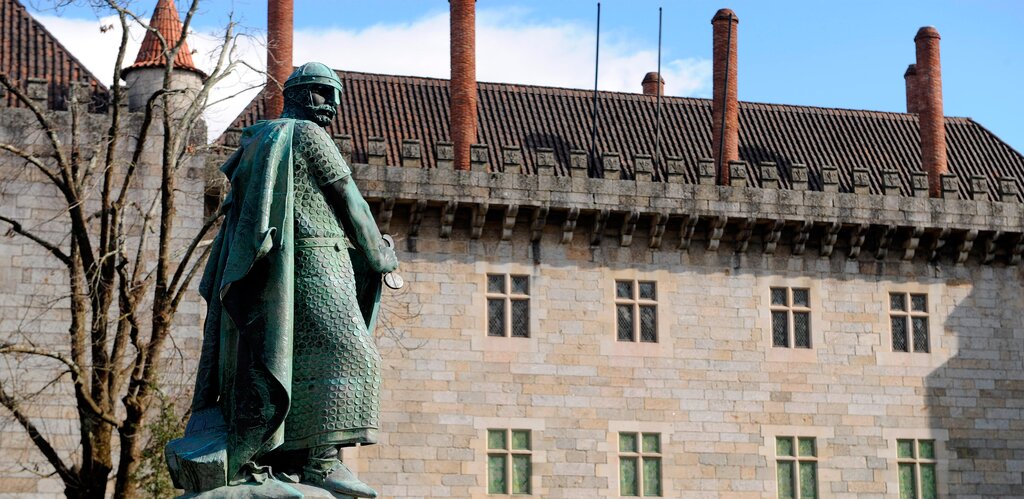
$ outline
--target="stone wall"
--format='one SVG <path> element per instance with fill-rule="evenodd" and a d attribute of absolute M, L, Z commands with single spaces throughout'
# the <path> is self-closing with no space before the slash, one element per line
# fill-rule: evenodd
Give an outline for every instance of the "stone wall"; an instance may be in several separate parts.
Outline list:
<path fill-rule="evenodd" d="M 644 234 L 628 248 L 613 244 L 593 246 L 578 236 L 569 244 L 556 244 L 562 231 L 548 226 L 535 246 L 527 227 L 518 227 L 508 241 L 500 241 L 500 226 L 489 225 L 475 241 L 457 218 L 451 239 L 439 239 L 440 215 L 426 215 L 415 252 L 400 253 L 407 289 L 385 295 L 386 315 L 378 335 L 385 361 L 384 424 L 381 444 L 347 452 L 364 481 L 379 485 L 383 497 L 486 497 L 487 428 L 531 429 L 534 496 L 555 498 L 618 497 L 617 431 L 661 433 L 664 497 L 776 497 L 775 436 L 815 436 L 818 447 L 819 492 L 824 497 L 897 498 L 896 438 L 935 439 L 938 450 L 939 489 L 941 496 L 978 497 L 1012 496 L 1024 489 L 1024 420 L 1020 419 L 1024 389 L 1021 269 L 1014 266 L 955 265 L 916 261 L 779 256 L 704 250 L 650 249 Z M 530 338 L 487 337 L 486 274 L 526 274 L 530 280 Z M 616 342 L 615 281 L 623 278 L 656 281 L 658 343 Z M 781 285 L 810 290 L 812 347 L 808 350 L 772 347 L 768 290 Z M 888 298 L 891 292 L 924 293 L 928 300 L 930 353 L 892 352 Z M 402 240 L 409 226 L 398 216 L 392 230 Z"/>
<path fill-rule="evenodd" d="M 30 343 L 53 352 L 68 353 L 67 331 L 70 319 L 67 274 L 58 260 L 22 237 L 7 232 L 8 224 L 0 222 L 4 235 L 0 240 L 0 343 Z M 69 378 L 53 360 L 5 355 L 0 360 L 0 378 L 9 392 L 28 397 L 22 400 L 22 407 L 70 465 L 75 461 L 70 457 L 79 451 L 78 420 Z M 55 186 L 33 167 L 6 152 L 0 152 L 0 214 L 19 221 L 34 233 L 66 249 L 69 229 L 65 212 L 68 205 Z M 4 408 L 0 411 L 0 497 L 63 497 L 63 485 L 23 429 Z M 163 370 L 166 392 L 171 399 L 190 396 L 195 354 L 199 349 L 201 320 L 206 308 L 195 291 L 183 300 L 176 318 L 176 325 Z M 178 185 L 178 215 L 173 245 L 178 256 L 203 223 L 203 155 L 187 159 L 182 165 Z M 137 209 L 149 206 L 161 185 L 159 165 L 161 128 L 155 123 L 130 200 L 134 214 L 127 217 L 128 248 L 137 248 L 141 226 Z M 0 143 L 16 145 L 44 157 L 48 156 L 49 144 L 28 109 L 4 108 L 0 112 Z M 110 121 L 106 115 L 83 114 L 78 139 L 86 159 L 103 148 L 96 148 Z M 137 137 L 141 115 L 126 115 L 124 150 L 117 152 L 120 158 L 127 159 Z M 49 115 L 60 128 L 62 143 L 71 144 L 69 112 L 54 112 Z M 100 172 L 96 171 L 87 188 L 92 190 L 86 212 L 96 212 Z M 155 234 L 150 234 L 145 252 L 151 260 L 155 252 Z M 205 137 L 197 137 L 198 143 L 205 143 Z"/>

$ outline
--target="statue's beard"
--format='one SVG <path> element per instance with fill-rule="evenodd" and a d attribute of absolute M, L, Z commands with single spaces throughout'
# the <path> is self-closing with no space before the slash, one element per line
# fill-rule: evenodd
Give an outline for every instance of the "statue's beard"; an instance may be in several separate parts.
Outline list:
<path fill-rule="evenodd" d="M 333 121 L 336 115 L 336 107 L 329 104 L 324 104 L 317 106 L 308 106 L 307 110 L 313 121 L 319 125 L 319 126 L 326 127 Z"/>

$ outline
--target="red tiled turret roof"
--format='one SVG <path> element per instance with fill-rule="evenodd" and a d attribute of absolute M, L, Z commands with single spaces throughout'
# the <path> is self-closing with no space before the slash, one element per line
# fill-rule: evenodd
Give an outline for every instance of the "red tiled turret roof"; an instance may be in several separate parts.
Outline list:
<path fill-rule="evenodd" d="M 159 32 L 164 39 L 168 49 L 173 48 L 178 42 L 181 36 L 183 26 L 173 0 L 158 0 L 149 24 L 153 29 Z M 159 38 L 153 30 L 146 32 L 134 64 L 125 69 L 125 71 L 142 68 L 167 66 L 167 59 Z M 190 48 L 185 41 L 176 55 L 174 63 L 174 68 L 192 71 L 204 75 L 194 64 Z"/>
<path fill-rule="evenodd" d="M 808 166 L 813 189 L 819 190 L 822 166 L 838 167 L 841 191 L 851 192 L 853 168 L 868 168 L 872 193 L 881 194 L 883 169 L 898 170 L 903 195 L 911 195 L 911 173 L 922 171 L 918 117 L 914 114 L 739 102 L 739 155 L 748 165 L 747 177 L 753 185 L 761 184 L 755 166 L 761 162 L 776 162 L 783 187 L 790 188 L 789 166 L 798 162 Z M 421 140 L 424 167 L 435 167 L 435 142 L 449 140 L 449 80 L 337 71 L 344 87 L 338 116 L 328 129 L 332 133 L 352 136 L 352 161 L 365 164 L 368 137 L 381 136 L 387 141 L 387 165 L 401 165 L 399 154 L 404 139 Z M 523 153 L 523 174 L 535 173 L 536 148 L 554 148 L 557 175 L 569 175 L 569 150 L 590 151 L 592 91 L 523 85 L 480 82 L 478 88 L 479 97 L 477 142 L 487 145 L 491 165 L 501 164 L 502 145 L 519 146 Z M 991 198 L 998 199 L 1000 177 L 1013 177 L 1020 193 L 1024 193 L 1024 157 L 971 118 L 945 117 L 949 171 L 960 178 L 961 197 L 970 199 L 970 176 L 986 176 Z M 625 170 L 631 171 L 635 155 L 655 153 L 656 98 L 638 93 L 600 92 L 600 116 L 596 152 L 618 152 Z M 662 97 L 661 155 L 681 158 L 686 166 L 684 182 L 697 183 L 697 159 L 711 157 L 711 100 L 698 98 Z M 235 120 L 231 127 L 242 128 L 264 118 L 263 98 L 259 95 Z"/>
<path fill-rule="evenodd" d="M 54 108 L 62 109 L 69 97 L 68 84 L 72 82 L 86 82 L 93 88 L 94 108 L 105 107 L 107 88 L 44 27 L 32 17 L 18 0 L 0 0 L 0 70 L 24 89 L 27 78 L 44 78 L 49 80 L 49 101 Z M 8 106 L 20 106 L 15 96 L 8 92 L 5 98 Z"/>

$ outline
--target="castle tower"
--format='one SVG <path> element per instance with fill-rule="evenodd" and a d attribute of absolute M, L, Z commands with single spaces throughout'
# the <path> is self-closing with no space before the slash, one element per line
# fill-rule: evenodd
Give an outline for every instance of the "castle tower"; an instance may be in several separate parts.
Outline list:
<path fill-rule="evenodd" d="M 123 77 L 128 87 L 128 102 L 130 111 L 143 111 L 149 98 L 163 87 L 164 75 L 167 62 L 166 54 L 158 36 L 152 31 L 148 31 L 143 40 L 134 64 L 124 69 Z M 176 55 L 170 88 L 177 89 L 185 89 L 183 93 L 172 95 L 170 106 L 174 109 L 184 109 L 194 98 L 206 75 L 194 65 L 190 48 L 185 41 Z M 182 37 L 182 24 L 173 0 L 158 0 L 149 25 L 157 30 L 166 42 L 168 50 L 174 47 Z"/>

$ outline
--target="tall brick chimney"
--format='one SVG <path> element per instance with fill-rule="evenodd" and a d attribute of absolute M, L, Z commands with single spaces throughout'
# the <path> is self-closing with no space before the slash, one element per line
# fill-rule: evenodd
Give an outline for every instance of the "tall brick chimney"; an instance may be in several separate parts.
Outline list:
<path fill-rule="evenodd" d="M 906 89 L 906 103 L 907 113 L 920 113 L 916 64 L 910 64 L 904 74 Z"/>
<path fill-rule="evenodd" d="M 731 9 L 720 9 L 712 19 L 713 31 L 713 105 L 712 148 L 716 169 L 717 183 L 721 185 L 729 185 L 729 161 L 739 161 L 738 146 L 738 130 L 737 55 L 737 27 L 739 20 Z"/>
<path fill-rule="evenodd" d="M 660 95 L 664 96 L 664 88 L 665 80 L 656 72 L 648 72 L 645 76 L 642 82 L 643 95 L 655 96 Z"/>
<path fill-rule="evenodd" d="M 943 107 L 940 56 L 939 44 L 940 36 L 935 27 L 927 26 L 920 29 L 915 37 L 918 108 L 921 143 L 921 160 L 922 168 L 928 175 L 930 197 L 941 197 L 941 175 L 948 172 Z"/>
<path fill-rule="evenodd" d="M 454 148 L 453 164 L 456 170 L 470 170 L 470 145 L 476 142 L 477 114 L 477 89 L 475 73 L 475 0 L 450 0 L 450 42 L 451 64 L 450 99 L 450 132 Z"/>
<path fill-rule="evenodd" d="M 284 100 L 281 87 L 293 70 L 293 0 L 268 0 L 267 72 L 266 103 L 265 118 L 276 118 L 281 114 Z"/>

